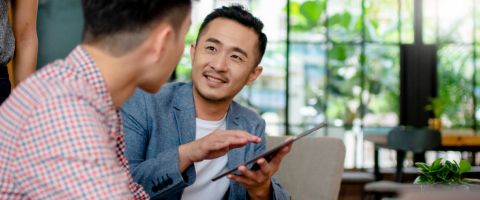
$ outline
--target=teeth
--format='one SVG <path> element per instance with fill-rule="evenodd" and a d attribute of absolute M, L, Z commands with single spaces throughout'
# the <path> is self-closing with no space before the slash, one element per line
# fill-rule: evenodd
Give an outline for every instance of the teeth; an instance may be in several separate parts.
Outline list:
<path fill-rule="evenodd" d="M 207 76 L 207 78 L 208 80 L 220 83 L 223 83 L 223 81 L 219 79 L 209 76 Z"/>

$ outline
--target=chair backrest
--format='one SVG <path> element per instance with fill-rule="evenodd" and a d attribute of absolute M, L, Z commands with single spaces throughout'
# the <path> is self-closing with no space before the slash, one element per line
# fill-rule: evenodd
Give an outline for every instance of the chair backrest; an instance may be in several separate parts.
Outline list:
<path fill-rule="evenodd" d="M 295 142 L 291 151 L 283 160 L 280 169 L 275 175 L 282 185 L 291 195 L 293 200 L 336 200 L 339 194 L 341 179 L 344 167 L 345 149 L 344 143 L 339 138 L 321 137 L 306 137 Z M 267 146 L 270 148 L 285 141 L 287 137 L 269 136 L 267 139 Z"/>
<path fill-rule="evenodd" d="M 412 151 L 418 153 L 423 152 L 427 150 L 432 150 L 440 146 L 441 142 L 441 133 L 435 130 L 427 128 L 419 128 L 400 126 L 402 127 L 397 127 L 393 129 L 389 132 L 387 142 L 389 147 L 400 150 L 408 151 Z"/>

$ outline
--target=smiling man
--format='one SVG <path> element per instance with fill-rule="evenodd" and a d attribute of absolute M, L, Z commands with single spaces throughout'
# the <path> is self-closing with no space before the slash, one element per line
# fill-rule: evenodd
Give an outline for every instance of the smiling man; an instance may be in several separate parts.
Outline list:
<path fill-rule="evenodd" d="M 126 153 L 134 179 L 143 186 L 152 198 L 175 199 L 289 199 L 288 195 L 272 176 L 278 170 L 281 160 L 289 151 L 291 146 L 285 148 L 269 162 L 262 158 L 256 162 L 261 168 L 256 171 L 248 170 L 244 165 L 239 168 L 242 175 L 230 175 L 214 182 L 210 179 L 225 170 L 236 166 L 251 158 L 265 150 L 265 122 L 258 114 L 236 103 L 233 99 L 245 85 L 252 84 L 263 70 L 259 64 L 265 51 L 267 39 L 262 31 L 263 23 L 239 6 L 218 8 L 207 16 L 201 26 L 196 44 L 191 46 L 192 68 L 192 83 L 172 83 L 166 86 L 158 93 L 152 96 L 138 89 L 134 96 L 124 104 L 121 111 L 125 126 L 126 140 Z"/>

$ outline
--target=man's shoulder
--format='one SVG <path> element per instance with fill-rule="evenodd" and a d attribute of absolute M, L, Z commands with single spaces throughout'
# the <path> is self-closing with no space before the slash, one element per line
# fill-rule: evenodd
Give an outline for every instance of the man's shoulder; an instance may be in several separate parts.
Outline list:
<path fill-rule="evenodd" d="M 140 105 L 140 104 L 146 107 L 151 107 L 155 105 L 158 107 L 165 107 L 170 105 L 175 102 L 174 99 L 181 89 L 182 90 L 188 89 L 190 83 L 178 82 L 169 83 L 162 86 L 160 90 L 156 93 L 152 94 L 145 91 L 141 89 L 137 88 L 134 93 L 126 102 L 122 107 L 126 107 L 131 106 Z M 191 95 L 191 91 L 190 93 L 185 93 Z"/>
<path fill-rule="evenodd" d="M 264 121 L 257 111 L 253 110 L 253 109 L 240 104 L 235 101 L 232 101 L 231 105 L 231 109 L 230 112 L 234 112 L 236 116 L 242 117 L 248 121 L 253 122 L 262 122 Z"/>
<path fill-rule="evenodd" d="M 76 109 L 81 109 L 89 107 L 95 110 L 99 110 L 100 103 L 99 105 L 100 98 L 95 97 L 95 93 L 87 89 L 84 84 L 81 83 L 60 81 L 56 79 L 47 79 L 34 75 L 23 81 L 12 93 L 10 98 L 5 101 L 0 110 L 0 113 L 4 114 L 9 113 L 10 116 L 15 116 L 19 121 L 16 126 L 18 127 L 22 126 L 33 117 L 40 115 L 46 115 L 50 116 L 64 114 Z M 40 120 L 49 120 L 43 118 Z"/>
<path fill-rule="evenodd" d="M 20 84 L 12 94 L 18 96 L 18 100 L 26 100 L 31 102 L 35 102 L 39 103 L 46 100 L 64 97 L 77 97 L 80 99 L 95 99 L 96 94 L 93 89 L 91 89 L 85 81 L 77 79 L 78 80 L 72 79 L 67 80 L 62 77 L 58 77 L 46 74 L 53 71 L 47 66 L 36 73 Z"/>
<path fill-rule="evenodd" d="M 164 85 L 158 92 L 154 94 L 154 97 L 157 98 L 174 97 L 176 93 L 177 94 L 182 90 L 186 90 L 190 89 L 191 91 L 191 83 L 189 82 L 172 82 Z M 191 95 L 191 92 L 187 93 Z"/>

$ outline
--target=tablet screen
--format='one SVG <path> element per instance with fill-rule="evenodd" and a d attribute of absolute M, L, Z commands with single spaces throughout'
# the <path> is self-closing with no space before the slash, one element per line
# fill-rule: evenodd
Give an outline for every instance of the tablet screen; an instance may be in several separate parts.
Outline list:
<path fill-rule="evenodd" d="M 269 162 L 278 151 L 291 143 L 295 142 L 295 141 L 308 135 L 325 126 L 326 124 L 324 121 L 316 126 L 308 130 L 307 130 L 300 134 L 292 137 L 287 140 L 286 141 L 267 151 L 249 160 L 238 166 L 220 174 L 213 178 L 212 177 L 212 181 L 215 181 L 235 171 L 241 166 L 247 166 L 247 165 L 255 162 L 259 159 L 263 157 L 264 158 Z M 251 169 L 252 170 L 256 170 L 260 167 L 255 163 Z"/>

